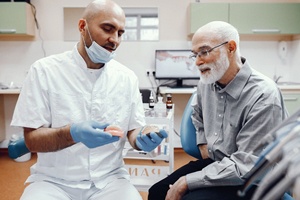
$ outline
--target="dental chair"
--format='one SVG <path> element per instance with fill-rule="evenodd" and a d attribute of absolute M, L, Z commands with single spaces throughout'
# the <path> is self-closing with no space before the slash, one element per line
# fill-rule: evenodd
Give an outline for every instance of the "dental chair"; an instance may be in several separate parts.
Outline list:
<path fill-rule="evenodd" d="M 200 151 L 196 143 L 196 130 L 192 122 L 191 116 L 192 114 L 192 108 L 191 104 L 193 100 L 196 96 L 196 92 L 194 92 L 190 98 L 187 104 L 183 113 L 180 130 L 180 135 L 181 143 L 182 147 L 186 153 L 198 159 L 202 159 Z"/>
<path fill-rule="evenodd" d="M 201 154 L 199 149 L 196 143 L 196 130 L 192 122 L 191 116 L 192 114 L 192 108 L 191 104 L 193 100 L 196 96 L 196 92 L 194 92 L 191 96 L 187 104 L 183 113 L 180 130 L 180 136 L 182 147 L 186 153 L 198 159 L 202 160 Z M 285 193 L 281 199 L 282 200 L 293 200 L 293 198 L 287 193 Z M 254 181 L 249 184 L 254 184 L 252 185 L 259 183 L 256 181 Z M 256 169 L 256 166 L 252 167 Z M 242 192 L 246 192 L 248 191 L 244 191 Z M 260 157 L 259 160 L 261 159 Z"/>
<path fill-rule="evenodd" d="M 10 158 L 15 159 L 16 159 L 30 152 L 28 148 L 26 147 L 25 142 L 23 137 L 15 141 L 10 142 L 8 146 L 8 153 Z"/>

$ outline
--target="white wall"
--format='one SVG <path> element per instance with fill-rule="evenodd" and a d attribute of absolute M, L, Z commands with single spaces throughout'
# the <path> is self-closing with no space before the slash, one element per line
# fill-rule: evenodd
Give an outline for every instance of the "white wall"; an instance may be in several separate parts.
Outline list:
<path fill-rule="evenodd" d="M 30 65 L 36 60 L 44 56 L 42 46 L 43 45 L 47 55 L 58 53 L 71 49 L 77 42 L 67 42 L 63 41 L 63 7 L 84 7 L 92 0 L 45 0 L 41 1 L 37 0 L 30 1 L 35 5 L 37 12 L 37 17 L 40 28 L 40 35 L 37 30 L 35 41 L 0 41 L 0 82 L 4 82 L 8 83 L 13 81 L 17 84 L 21 84 Z M 188 29 L 189 25 L 188 13 L 189 3 L 194 1 L 182 0 L 119 0 L 115 0 L 123 7 L 158 7 L 159 11 L 160 29 L 160 41 L 156 42 L 123 42 L 117 51 L 117 55 L 116 59 L 135 71 L 140 78 L 140 87 L 149 87 L 150 83 L 146 75 L 146 69 L 154 69 L 154 53 L 155 49 L 176 49 L 189 48 L 188 35 Z M 299 64 L 299 41 L 288 42 L 288 57 L 284 63 L 279 57 L 277 49 L 278 41 L 241 41 L 241 53 L 251 62 L 252 66 L 268 76 L 272 78 L 274 74 L 283 76 L 283 80 L 290 80 L 297 81 L 295 75 L 300 73 Z M 200 2 L 217 2 L 210 0 L 203 0 Z M 43 37 L 43 44 L 41 39 Z"/>
<path fill-rule="evenodd" d="M 292 59 L 291 60 L 291 66 L 289 76 L 290 74 L 290 79 L 296 81 L 300 81 L 299 75 L 300 75 L 300 44 L 300 40 L 299 40 L 292 42 L 291 55 Z"/>
<path fill-rule="evenodd" d="M 291 74 L 293 54 L 291 53 L 294 47 L 292 41 L 287 41 L 288 47 L 288 53 L 286 58 L 282 60 L 279 54 L 279 41 L 260 41 L 256 42 L 248 41 L 241 41 L 241 51 L 242 55 L 248 59 L 253 68 L 272 78 L 274 75 L 278 77 L 278 76 L 282 76 L 281 81 L 285 80 L 287 81 L 292 80 Z"/>
<path fill-rule="evenodd" d="M 63 29 L 63 7 L 84 7 L 92 0 L 30 0 L 35 5 L 37 12 L 37 18 L 39 23 L 40 29 L 34 41 L 0 41 L 0 82 L 10 83 L 12 80 L 16 85 L 21 85 L 31 64 L 36 60 L 42 58 L 44 55 L 42 47 L 43 45 L 47 56 L 69 50 L 77 43 L 63 41 L 64 34 Z M 188 13 L 189 3 L 195 0 L 114 0 L 123 7 L 158 7 L 159 11 L 160 29 L 160 41 L 156 42 L 123 42 L 117 51 L 116 59 L 131 68 L 139 77 L 140 83 L 140 87 L 149 87 L 152 85 L 146 75 L 146 69 L 154 69 L 154 53 L 155 49 L 180 49 L 189 48 L 188 33 L 189 24 Z M 298 74 L 300 74 L 300 40 L 288 41 L 288 56 L 284 62 L 278 55 L 278 41 L 249 41 L 245 40 L 241 42 L 241 52 L 243 56 L 247 58 L 254 68 L 272 78 L 274 75 L 283 76 L 282 80 L 291 81 L 299 81 Z M 5 112 L 9 118 L 14 106 L 7 102 L 3 102 L 9 106 Z M 6 123 L 7 139 L 13 130 L 9 126 L 9 119 Z M 201 2 L 223 2 L 225 1 L 201 0 Z M 242 0 L 233 0 L 230 2 L 245 2 Z M 260 2 L 257 0 L 249 0 L 246 2 Z M 287 2 L 300 2 L 300 0 L 291 0 Z M 266 0 L 264 1 L 274 2 L 274 0 Z M 287 1 L 281 0 L 282 3 Z"/>
<path fill-rule="evenodd" d="M 0 82 L 9 82 L 13 81 L 18 83 L 23 80 L 31 64 L 36 60 L 43 57 L 41 37 L 43 40 L 43 45 L 47 55 L 58 53 L 71 49 L 77 42 L 67 42 L 63 41 L 63 7 L 84 7 L 92 0 L 67 0 L 63 1 L 57 0 L 32 0 L 31 2 L 35 5 L 37 12 L 37 17 L 40 27 L 40 39 L 38 32 L 35 41 L 20 41 L 16 42 L 12 41 L 0 41 L 0 54 L 1 58 L 0 67 Z M 187 36 L 188 34 L 187 21 L 187 10 L 189 3 L 188 1 L 177 0 L 176 4 L 171 0 L 163 0 L 165 1 L 155 0 L 150 1 L 144 0 L 115 0 L 123 7 L 158 7 L 160 20 L 160 42 L 123 42 L 117 51 L 117 55 L 116 59 L 135 71 L 138 76 L 140 76 L 141 87 L 149 87 L 150 83 L 146 76 L 146 69 L 154 69 L 154 50 L 160 48 L 188 48 Z M 174 15 L 171 10 L 183 10 Z M 169 10 L 171 4 L 173 9 Z"/>

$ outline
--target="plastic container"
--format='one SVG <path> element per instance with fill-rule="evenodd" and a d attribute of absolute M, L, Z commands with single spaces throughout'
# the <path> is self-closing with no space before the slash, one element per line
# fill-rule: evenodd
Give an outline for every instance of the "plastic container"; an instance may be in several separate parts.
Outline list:
<path fill-rule="evenodd" d="M 158 99 L 158 101 L 155 106 L 155 113 L 157 117 L 162 117 L 166 116 L 166 107 L 163 101 L 162 102 L 163 98 L 164 97 L 159 96 Z"/>

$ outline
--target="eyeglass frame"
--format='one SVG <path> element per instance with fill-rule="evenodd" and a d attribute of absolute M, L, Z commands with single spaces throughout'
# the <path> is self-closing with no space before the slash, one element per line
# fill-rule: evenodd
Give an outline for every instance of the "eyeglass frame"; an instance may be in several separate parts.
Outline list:
<path fill-rule="evenodd" d="M 198 57 L 203 57 L 208 56 L 210 52 L 217 48 L 222 46 L 223 45 L 227 44 L 229 42 L 227 41 L 225 42 L 224 42 L 215 46 L 208 50 L 203 50 L 199 52 L 191 54 L 189 57 L 189 58 L 194 60 Z"/>

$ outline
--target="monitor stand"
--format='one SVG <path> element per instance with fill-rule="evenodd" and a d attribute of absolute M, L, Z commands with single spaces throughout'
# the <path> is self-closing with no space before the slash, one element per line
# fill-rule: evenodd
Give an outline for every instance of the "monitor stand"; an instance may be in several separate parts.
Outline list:
<path fill-rule="evenodd" d="M 176 81 L 176 85 L 170 86 L 168 87 L 173 88 L 193 88 L 196 86 L 192 85 L 183 85 L 183 79 L 177 79 Z"/>

